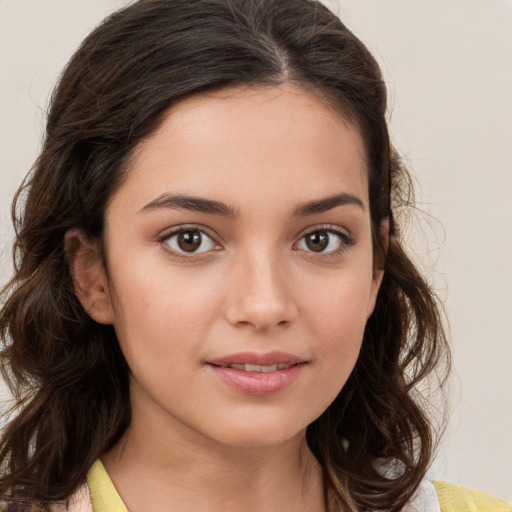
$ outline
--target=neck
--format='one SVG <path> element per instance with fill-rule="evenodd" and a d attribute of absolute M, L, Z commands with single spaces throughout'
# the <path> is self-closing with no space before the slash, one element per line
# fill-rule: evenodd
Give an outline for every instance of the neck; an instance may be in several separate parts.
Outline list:
<path fill-rule="evenodd" d="M 229 510 L 238 510 L 246 512 L 267 512 L 275 510 L 293 510 L 297 512 L 323 512 L 325 508 L 321 468 L 306 443 L 304 431 L 299 432 L 295 437 L 277 446 L 228 446 L 204 437 L 200 433 L 177 428 L 169 429 L 156 422 L 144 420 L 139 421 L 140 416 L 134 413 L 130 426 L 120 442 L 102 456 L 103 463 L 121 497 L 130 512 L 179 510 L 183 512 L 217 512 Z"/>

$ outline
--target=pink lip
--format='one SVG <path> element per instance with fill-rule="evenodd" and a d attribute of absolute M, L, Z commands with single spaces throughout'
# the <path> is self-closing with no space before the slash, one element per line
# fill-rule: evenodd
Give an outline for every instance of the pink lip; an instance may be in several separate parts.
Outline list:
<path fill-rule="evenodd" d="M 237 391 L 253 395 L 267 395 L 277 393 L 295 382 L 307 365 L 307 361 L 294 355 L 282 352 L 272 352 L 261 354 L 251 352 L 239 353 L 208 361 L 208 366 L 214 375 L 218 377 L 227 385 Z M 247 364 L 265 366 L 270 366 L 278 364 L 290 364 L 290 367 L 269 372 L 251 372 L 228 367 L 231 364 Z"/>
<path fill-rule="evenodd" d="M 294 364 L 306 362 L 303 358 L 284 352 L 274 351 L 266 353 L 246 352 L 238 353 L 207 361 L 208 364 L 218 366 L 226 366 L 232 364 L 250 364 L 264 366 L 270 366 L 276 364 Z"/>

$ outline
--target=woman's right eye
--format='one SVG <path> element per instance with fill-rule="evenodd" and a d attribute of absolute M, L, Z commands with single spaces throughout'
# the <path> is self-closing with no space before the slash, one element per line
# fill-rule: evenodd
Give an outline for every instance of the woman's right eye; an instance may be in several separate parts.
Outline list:
<path fill-rule="evenodd" d="M 218 246 L 207 233 L 199 229 L 181 229 L 165 236 L 161 241 L 167 245 L 171 251 L 180 254 L 198 254 L 207 252 L 213 250 L 218 247 Z"/>

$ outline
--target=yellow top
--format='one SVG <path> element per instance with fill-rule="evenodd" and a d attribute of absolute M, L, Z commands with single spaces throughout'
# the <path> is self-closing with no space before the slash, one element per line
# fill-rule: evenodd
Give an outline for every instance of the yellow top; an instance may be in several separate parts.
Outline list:
<path fill-rule="evenodd" d="M 506 503 L 485 493 L 451 483 L 435 481 L 434 485 L 438 495 L 441 512 L 512 512 L 512 507 Z M 99 458 L 91 468 L 87 477 L 87 482 L 91 499 L 93 512 L 128 512 L 127 508 L 123 502 Z"/>
<path fill-rule="evenodd" d="M 127 508 L 123 502 L 101 461 L 98 458 L 91 468 L 87 476 L 87 482 L 89 489 L 93 511 L 96 512 L 128 512 Z"/>
<path fill-rule="evenodd" d="M 512 512 L 512 507 L 506 503 L 483 492 L 447 482 L 437 482 L 433 482 L 437 492 L 442 512 Z"/>

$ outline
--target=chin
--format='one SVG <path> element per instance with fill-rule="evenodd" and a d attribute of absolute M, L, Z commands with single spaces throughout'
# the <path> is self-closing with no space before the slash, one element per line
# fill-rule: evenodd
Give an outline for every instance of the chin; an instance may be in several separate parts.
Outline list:
<path fill-rule="evenodd" d="M 237 450 L 257 450 L 259 451 L 277 449 L 285 446 L 294 442 L 299 442 L 306 436 L 301 432 L 300 434 L 296 433 L 293 437 L 285 436 L 278 436 L 257 434 L 251 435 L 236 435 L 228 439 L 225 439 L 224 445 Z"/>
<path fill-rule="evenodd" d="M 222 444 L 237 449 L 270 449 L 277 448 L 292 443 L 300 443 L 305 437 L 306 427 L 287 424 L 278 424 L 267 421 L 261 421 L 261 417 L 259 421 L 250 421 L 243 424 L 232 424 L 221 429 L 217 430 L 217 435 L 211 436 Z"/>

